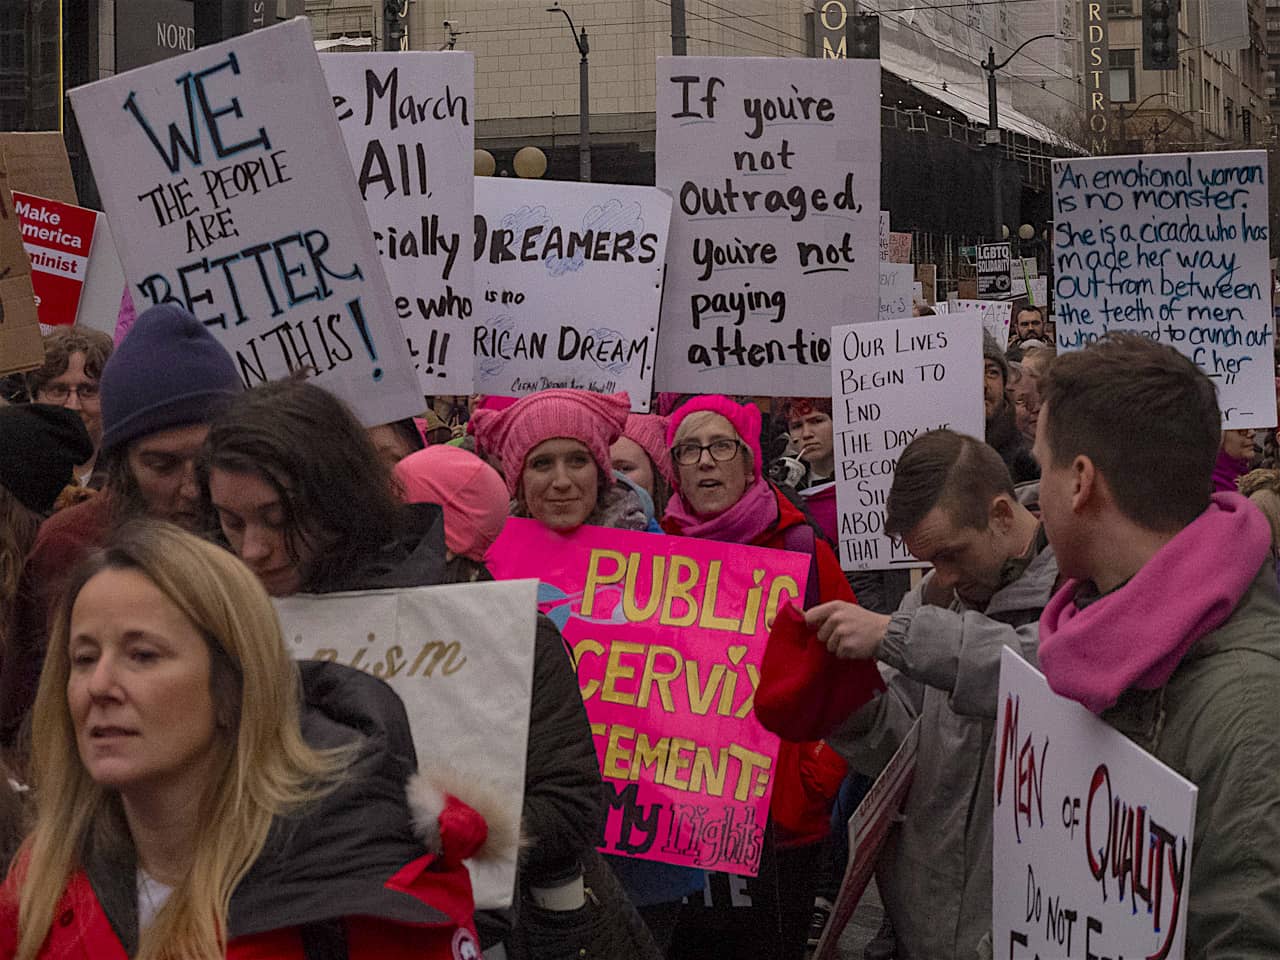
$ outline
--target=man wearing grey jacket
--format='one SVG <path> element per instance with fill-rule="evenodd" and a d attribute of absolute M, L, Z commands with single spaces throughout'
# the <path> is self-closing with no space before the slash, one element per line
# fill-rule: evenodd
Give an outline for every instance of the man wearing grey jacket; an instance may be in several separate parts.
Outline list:
<path fill-rule="evenodd" d="M 899 960 L 974 960 L 991 925 L 993 733 L 997 709 L 1000 652 L 1006 646 L 1037 664 L 1038 620 L 1058 581 L 1057 563 L 1037 518 L 1017 501 L 1009 472 L 998 454 L 984 443 L 944 429 L 917 437 L 902 453 L 886 507 L 886 533 L 901 537 L 915 557 L 935 567 L 890 616 L 841 602 L 826 603 L 807 612 L 807 624 L 838 658 L 878 659 L 888 690 L 853 714 L 827 740 L 858 772 L 877 775 L 918 720 L 920 724 L 916 771 L 900 824 L 889 834 L 876 871 L 880 893 L 895 932 Z"/>

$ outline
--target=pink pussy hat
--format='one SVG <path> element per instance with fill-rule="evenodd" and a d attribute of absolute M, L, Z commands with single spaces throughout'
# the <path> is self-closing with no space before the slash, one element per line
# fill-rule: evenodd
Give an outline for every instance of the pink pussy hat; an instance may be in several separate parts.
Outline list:
<path fill-rule="evenodd" d="M 401 460 L 394 468 L 394 474 L 401 485 L 406 503 L 439 503 L 444 513 L 446 545 L 452 553 L 480 562 L 502 530 L 509 510 L 509 498 L 506 486 L 496 470 L 470 452 L 450 445 L 432 445 Z"/>
<path fill-rule="evenodd" d="M 526 458 L 531 450 L 547 440 L 560 438 L 575 440 L 586 446 L 608 484 L 612 483 L 612 471 L 609 447 L 622 435 L 630 410 L 630 399 L 627 393 L 607 395 L 572 389 L 549 389 L 524 397 L 508 408 L 500 411 L 476 409 L 471 421 L 477 441 L 486 452 L 494 453 L 501 459 L 509 493 L 514 498 L 518 489 Z"/>
<path fill-rule="evenodd" d="M 630 414 L 623 432 L 623 436 L 633 441 L 641 447 L 649 458 L 655 469 L 667 483 L 670 489 L 675 490 L 677 485 L 674 467 L 669 448 L 666 442 L 668 418 L 652 414 Z"/>
<path fill-rule="evenodd" d="M 691 399 L 677 409 L 669 419 L 666 438 L 668 449 L 673 445 L 680 425 L 689 415 L 703 411 L 719 414 L 731 423 L 739 437 L 751 452 L 755 481 L 762 479 L 762 452 L 760 442 L 762 419 L 759 409 L 753 404 L 739 404 L 724 395 L 705 395 Z"/>

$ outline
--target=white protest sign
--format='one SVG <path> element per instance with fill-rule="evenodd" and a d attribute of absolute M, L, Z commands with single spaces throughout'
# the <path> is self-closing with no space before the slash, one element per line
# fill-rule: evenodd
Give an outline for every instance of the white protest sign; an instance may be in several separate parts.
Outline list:
<path fill-rule="evenodd" d="M 828 376 L 831 327 L 838 322 L 874 322 L 878 314 L 877 286 L 880 180 L 879 61 L 852 59 L 658 57 L 656 180 L 675 200 L 663 303 L 657 389 L 676 392 L 810 396 L 814 381 Z"/>
<path fill-rule="evenodd" d="M 422 394 L 472 394 L 473 181 L 474 157 L 474 56 L 469 52 L 401 52 L 324 54 L 320 58 L 396 308 Z"/>
<path fill-rule="evenodd" d="M 1043 308 L 1047 306 L 1047 296 L 1048 292 L 1047 287 L 1048 280 L 1044 277 L 1036 277 L 1028 280 L 1028 294 L 1031 304 Z"/>
<path fill-rule="evenodd" d="M 941 426 L 976 437 L 984 436 L 982 329 L 976 317 L 928 316 L 837 327 L 831 332 L 835 356 L 832 366 L 833 426 L 835 442 L 840 561 L 844 570 L 870 570 L 925 566 L 884 532 L 885 506 L 899 455 L 915 436 Z"/>
<path fill-rule="evenodd" d="M 1002 650 L 996 734 L 993 836 L 993 944 L 996 956 L 1023 958 L 1184 958 L 1197 788 L 1080 705 L 1054 694 L 1041 674 L 1006 647 Z"/>
<path fill-rule="evenodd" d="M 879 216 L 879 258 L 881 262 L 887 262 L 889 259 L 889 248 L 891 228 L 890 211 L 881 210 Z"/>
<path fill-rule="evenodd" d="M 1010 332 L 1012 313 L 1012 301 L 962 300 L 957 299 L 949 303 L 949 314 L 975 313 L 981 317 L 984 329 L 992 336 L 1002 349 L 1007 348 Z"/>
<path fill-rule="evenodd" d="M 635 411 L 648 410 L 657 348 L 658 313 L 662 295 L 662 275 L 672 200 L 657 188 L 553 181 L 475 178 L 476 241 L 475 390 L 480 393 L 521 396 L 552 387 L 567 387 L 605 393 L 628 391 Z"/>
<path fill-rule="evenodd" d="M 879 265 L 879 316 L 880 320 L 898 319 L 911 316 L 913 303 L 914 273 L 914 265 L 884 262 Z"/>
<path fill-rule="evenodd" d="M 1079 349 L 1110 331 L 1138 332 L 1182 351 L 1217 382 L 1225 429 L 1275 426 L 1276 419 L 1270 289 L 1267 157 L 1261 150 L 1055 160 L 1053 165 L 1056 338 L 1059 351 Z"/>
<path fill-rule="evenodd" d="M 311 366 L 318 384 L 343 398 L 367 426 L 420 412 L 423 404 L 336 117 L 305 19 L 300 18 L 74 89 L 70 95 L 95 173 L 120 257 L 139 313 L 159 302 L 177 303 L 195 314 L 230 352 L 246 385 L 252 386 Z"/>
<path fill-rule="evenodd" d="M 1016 298 L 1029 295 L 1029 285 L 1032 279 L 1038 276 L 1038 264 L 1034 258 L 1014 258 L 1010 263 L 1010 275 L 1012 296 Z"/>
<path fill-rule="evenodd" d="M 533 673 L 537 580 L 514 581 L 290 597 L 273 600 L 291 653 L 298 659 L 328 659 L 357 668 L 385 680 L 403 700 L 413 733 L 420 768 L 430 777 L 432 769 L 447 771 L 457 784 L 469 782 L 497 808 L 505 823 L 517 826 L 521 816 Z M 506 908 L 512 903 L 518 843 L 513 829 L 510 847 L 469 866 L 477 908 Z"/>

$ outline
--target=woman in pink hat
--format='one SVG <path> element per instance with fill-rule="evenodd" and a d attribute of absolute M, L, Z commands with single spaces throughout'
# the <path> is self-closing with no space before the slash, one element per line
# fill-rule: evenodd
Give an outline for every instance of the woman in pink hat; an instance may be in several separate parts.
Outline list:
<path fill-rule="evenodd" d="M 609 448 L 613 471 L 629 480 L 649 496 L 653 504 L 655 515 L 660 517 L 664 513 L 675 484 L 675 476 L 669 449 L 666 444 L 667 418 L 659 415 L 631 414 L 628 418 L 621 437 Z"/>

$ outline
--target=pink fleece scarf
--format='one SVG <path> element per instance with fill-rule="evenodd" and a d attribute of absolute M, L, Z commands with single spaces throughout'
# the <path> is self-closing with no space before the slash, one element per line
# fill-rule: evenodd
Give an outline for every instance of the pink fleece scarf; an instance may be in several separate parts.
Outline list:
<path fill-rule="evenodd" d="M 1208 509 L 1157 552 L 1126 584 L 1081 609 L 1073 603 L 1083 581 L 1069 580 L 1050 601 L 1040 620 L 1039 664 L 1053 690 L 1099 714 L 1111 707 L 1131 687 L 1152 691 L 1164 685 L 1193 645 L 1228 620 L 1258 573 L 1270 549 L 1270 527 L 1263 514 L 1242 495 L 1215 492 Z"/>
<path fill-rule="evenodd" d="M 1215 464 L 1212 477 L 1214 491 L 1237 492 L 1238 488 L 1237 483 L 1238 479 L 1249 471 L 1249 460 L 1235 458 L 1228 455 L 1225 450 L 1220 449 Z"/>
<path fill-rule="evenodd" d="M 689 511 L 682 498 L 677 494 L 670 499 L 663 521 L 664 528 L 672 534 L 746 545 L 750 544 L 775 525 L 779 517 L 776 495 L 767 481 L 757 480 L 743 494 L 735 504 L 719 514 L 708 518 L 701 518 Z"/>

